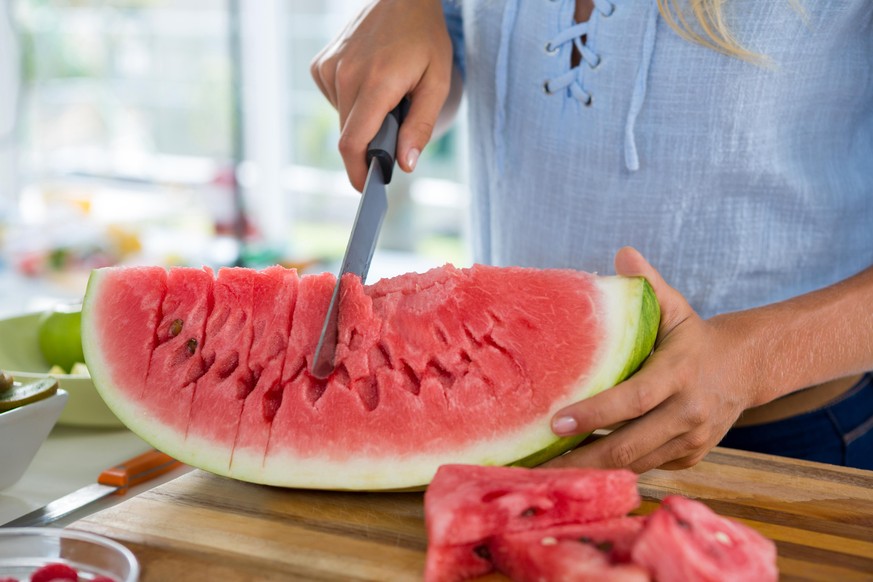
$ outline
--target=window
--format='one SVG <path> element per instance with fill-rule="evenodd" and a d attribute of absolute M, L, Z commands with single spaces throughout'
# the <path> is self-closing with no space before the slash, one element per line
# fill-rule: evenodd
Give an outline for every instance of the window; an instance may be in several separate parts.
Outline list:
<path fill-rule="evenodd" d="M 19 43 L 21 83 L 17 108 L 17 197 L 22 233 L 41 226 L 44 240 L 26 234 L 12 249 L 26 254 L 37 249 L 46 256 L 60 248 L 111 249 L 102 260 L 219 265 L 233 263 L 238 253 L 237 237 L 244 237 L 243 258 L 254 267 L 277 262 L 334 270 L 345 247 L 357 204 L 357 195 L 348 184 L 337 150 L 338 118 L 309 77 L 309 62 L 364 2 L 309 0 L 11 0 L 11 16 Z M 461 160 L 461 126 L 429 146 L 412 178 L 399 172 L 389 191 L 391 200 L 371 278 L 447 262 L 467 263 L 464 236 L 466 195 Z M 240 183 L 239 197 L 234 186 L 234 167 Z"/>

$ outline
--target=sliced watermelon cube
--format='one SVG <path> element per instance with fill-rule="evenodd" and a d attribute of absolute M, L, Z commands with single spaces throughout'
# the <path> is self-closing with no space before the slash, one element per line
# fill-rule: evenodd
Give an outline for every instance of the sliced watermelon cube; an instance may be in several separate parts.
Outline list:
<path fill-rule="evenodd" d="M 638 538 L 632 552 L 633 561 L 649 569 L 658 582 L 766 582 L 778 580 L 775 544 L 747 526 L 718 515 L 703 503 L 680 496 L 668 496 L 650 517 L 647 525 Z"/>
<path fill-rule="evenodd" d="M 461 545 L 480 542 L 494 535 L 533 530 L 568 523 L 582 523 L 625 515 L 640 505 L 636 474 L 628 470 L 572 469 L 527 469 L 515 467 L 485 467 L 469 465 L 442 465 L 425 493 L 425 511 L 429 541 L 438 545 Z"/>
<path fill-rule="evenodd" d="M 622 516 L 640 505 L 636 474 L 626 470 L 575 469 L 529 469 L 513 467 L 484 467 L 472 465 L 443 465 L 438 470 L 425 495 L 425 513 L 429 542 L 425 578 L 430 582 L 453 582 L 483 575 L 494 569 L 491 544 L 495 536 L 543 529 L 563 524 L 577 524 Z"/>

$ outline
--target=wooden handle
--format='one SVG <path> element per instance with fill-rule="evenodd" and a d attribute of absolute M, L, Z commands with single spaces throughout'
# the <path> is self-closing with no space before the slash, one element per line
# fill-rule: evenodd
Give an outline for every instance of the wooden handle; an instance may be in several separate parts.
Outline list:
<path fill-rule="evenodd" d="M 118 488 L 115 494 L 125 494 L 129 487 L 142 483 L 161 475 L 181 465 L 179 461 L 157 450 L 152 450 L 103 471 L 98 478 L 98 483 Z"/>

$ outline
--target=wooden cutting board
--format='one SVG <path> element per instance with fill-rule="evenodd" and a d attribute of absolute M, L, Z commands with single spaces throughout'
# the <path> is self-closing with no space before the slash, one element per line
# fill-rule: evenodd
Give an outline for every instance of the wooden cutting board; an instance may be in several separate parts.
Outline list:
<path fill-rule="evenodd" d="M 344 493 L 282 489 L 243 483 L 196 470 L 186 475 L 73 524 L 73 528 L 101 534 L 120 541 L 137 555 L 143 568 L 141 582 L 205 580 L 227 582 L 317 580 L 421 581 L 427 545 L 421 493 Z M 740 520 L 777 542 L 781 580 L 818 580 L 832 582 L 873 581 L 873 472 L 864 471 L 716 448 L 695 468 L 674 472 L 655 470 L 641 476 L 639 488 L 645 501 L 638 513 L 650 513 L 667 494 L 681 494 L 704 501 L 717 512 Z M 480 581 L 504 581 L 503 577 L 493 573 Z"/>

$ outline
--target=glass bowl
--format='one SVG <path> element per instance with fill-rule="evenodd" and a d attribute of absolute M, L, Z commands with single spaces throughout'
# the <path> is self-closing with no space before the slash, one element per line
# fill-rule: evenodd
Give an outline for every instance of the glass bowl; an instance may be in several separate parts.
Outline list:
<path fill-rule="evenodd" d="M 98 576 L 105 576 L 117 582 L 137 582 L 140 571 L 139 564 L 131 551 L 116 542 L 90 533 L 54 528 L 9 528 L 0 530 L 0 578 L 12 577 L 22 582 L 27 582 L 34 571 L 43 566 L 52 563 L 63 563 L 77 570 L 81 582 L 91 581 Z"/>

